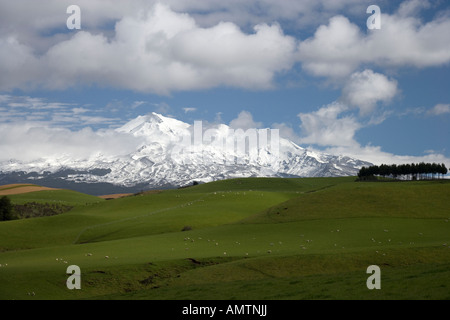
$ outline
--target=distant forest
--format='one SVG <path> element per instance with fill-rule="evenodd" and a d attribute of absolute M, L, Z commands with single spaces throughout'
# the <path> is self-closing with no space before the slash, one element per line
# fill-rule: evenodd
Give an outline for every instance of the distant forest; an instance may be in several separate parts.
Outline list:
<path fill-rule="evenodd" d="M 373 180 L 377 177 L 390 178 L 401 180 L 417 180 L 442 179 L 448 172 L 448 170 L 444 164 L 428 163 L 422 163 L 424 162 L 416 164 L 409 164 L 395 165 L 397 164 L 387 165 L 383 164 L 379 166 L 362 167 L 358 173 L 358 177 L 360 181 L 369 180 Z"/>

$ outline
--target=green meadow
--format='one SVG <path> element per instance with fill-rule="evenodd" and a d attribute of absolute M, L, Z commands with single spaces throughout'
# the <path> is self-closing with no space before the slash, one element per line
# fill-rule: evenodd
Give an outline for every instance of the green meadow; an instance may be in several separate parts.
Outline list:
<path fill-rule="evenodd" d="M 450 181 L 372 182 L 355 182 L 355 177 L 342 178 L 313 178 L 293 179 L 255 178 L 226 180 L 179 189 L 106 200 L 67 190 L 42 191 L 10 196 L 13 203 L 52 202 L 73 206 L 73 210 L 57 216 L 0 222 L 0 300 L 117 299 L 142 300 L 233 300 L 368 299 L 410 300 L 435 299 L 450 299 Z M 81 290 L 69 290 L 65 284 L 69 276 L 66 271 L 71 264 L 81 268 Z M 369 265 L 378 265 L 381 271 L 381 289 L 368 290 L 366 283 L 369 276 L 366 272 Z"/>

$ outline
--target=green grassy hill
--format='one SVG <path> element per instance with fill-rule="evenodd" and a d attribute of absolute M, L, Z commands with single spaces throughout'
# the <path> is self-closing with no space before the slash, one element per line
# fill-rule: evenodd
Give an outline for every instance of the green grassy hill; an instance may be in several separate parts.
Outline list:
<path fill-rule="evenodd" d="M 57 203 L 65 205 L 73 206 L 77 206 L 101 202 L 103 200 L 97 197 L 69 190 L 49 190 L 47 191 L 41 191 L 19 194 L 11 195 L 7 196 L 16 204 L 23 204 L 28 202 L 49 203 Z"/>
<path fill-rule="evenodd" d="M 447 201 L 450 197 L 450 183 L 445 181 L 382 183 L 357 183 L 351 178 L 276 179 L 234 179 L 152 194 L 140 195 L 108 201 L 68 191 L 44 191 L 10 197 L 15 203 L 31 201 L 59 201 L 73 205 L 74 209 L 61 215 L 0 223 L 0 299 L 450 299 L 450 216 Z M 374 263 L 382 269 L 382 290 L 368 290 L 366 268 Z M 66 267 L 77 264 L 81 269 L 82 290 L 66 289 Z"/>

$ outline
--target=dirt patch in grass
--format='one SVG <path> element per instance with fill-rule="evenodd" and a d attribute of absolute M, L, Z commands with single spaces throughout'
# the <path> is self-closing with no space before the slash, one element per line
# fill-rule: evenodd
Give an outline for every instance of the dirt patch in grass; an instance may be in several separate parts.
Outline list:
<path fill-rule="evenodd" d="M 59 189 L 45 187 L 34 185 L 12 184 L 8 185 L 0 186 L 0 196 L 14 195 L 40 191 L 59 190 Z"/>

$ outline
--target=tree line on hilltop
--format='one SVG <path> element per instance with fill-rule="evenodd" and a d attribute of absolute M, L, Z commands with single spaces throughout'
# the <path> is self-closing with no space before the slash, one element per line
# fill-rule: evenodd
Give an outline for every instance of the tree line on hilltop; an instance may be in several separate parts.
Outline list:
<path fill-rule="evenodd" d="M 376 165 L 368 167 L 362 167 L 359 172 L 358 175 L 359 180 L 371 180 L 378 176 L 386 178 L 387 177 L 404 180 L 421 180 L 441 178 L 448 173 L 448 170 L 444 164 L 428 163 L 420 162 L 422 163 L 414 164 L 416 163 L 398 165 L 394 164 L 390 165 L 383 164 L 379 166 Z"/>

